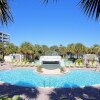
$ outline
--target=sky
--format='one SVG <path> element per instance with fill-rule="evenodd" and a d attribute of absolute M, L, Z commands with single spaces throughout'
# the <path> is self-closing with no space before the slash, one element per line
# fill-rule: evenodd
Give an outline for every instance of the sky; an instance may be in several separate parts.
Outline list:
<path fill-rule="evenodd" d="M 14 20 L 14 23 L 9 23 L 7 27 L 5 26 L 0 26 L 0 31 L 6 33 L 10 35 L 10 42 L 11 42 L 18 46 L 23 42 L 29 42 L 33 44 L 46 45 L 50 46 L 54 45 L 58 45 L 58 46 L 62 44 L 62 45 L 66 46 L 71 43 L 81 43 L 89 47 L 93 45 L 94 44 L 99 44 L 100 46 L 100 17 L 98 21 L 94 21 L 96 20 L 92 18 L 88 18 L 81 10 L 79 5 L 78 4 L 79 0 L 58 0 L 58 2 L 56 3 L 50 2 L 53 0 L 48 0 L 51 1 L 47 4 L 43 4 L 42 0 L 12 0 L 9 2 Z"/>

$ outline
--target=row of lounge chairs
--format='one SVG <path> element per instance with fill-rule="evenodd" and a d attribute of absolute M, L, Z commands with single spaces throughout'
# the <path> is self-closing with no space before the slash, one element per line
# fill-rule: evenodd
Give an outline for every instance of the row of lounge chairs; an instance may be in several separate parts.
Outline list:
<path fill-rule="evenodd" d="M 97 67 L 97 63 L 95 62 L 91 63 L 93 62 L 89 62 L 88 64 L 81 63 L 83 62 L 77 63 L 79 62 L 74 63 L 70 61 L 65 61 L 65 66 L 68 67 L 74 68 L 72 67 L 81 68 L 85 68 L 83 67 L 92 68 L 96 68 Z M 36 66 L 40 65 L 39 61 L 31 62 L 32 63 L 29 62 L 19 61 L 15 61 L 11 64 L 14 66 L 19 66 L 23 67 L 32 66 L 30 67 L 35 66 Z"/>
<path fill-rule="evenodd" d="M 13 66 L 17 66 L 18 68 L 18 66 L 25 67 L 30 66 L 31 67 L 37 65 L 33 62 L 29 63 L 31 62 L 29 62 L 17 61 L 12 63 Z"/>
<path fill-rule="evenodd" d="M 97 67 L 97 63 L 95 61 L 94 63 L 90 62 L 87 64 L 85 64 L 81 62 L 80 63 L 76 62 L 77 63 L 69 62 L 65 62 L 65 66 L 67 67 L 71 67 L 74 68 L 72 67 L 81 68 L 85 68 L 83 67 L 92 68 L 96 68 Z"/>

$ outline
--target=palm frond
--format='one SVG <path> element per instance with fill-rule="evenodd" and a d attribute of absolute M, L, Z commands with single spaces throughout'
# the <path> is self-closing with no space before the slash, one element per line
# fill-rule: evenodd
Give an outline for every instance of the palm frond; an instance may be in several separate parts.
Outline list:
<path fill-rule="evenodd" d="M 13 22 L 13 18 L 8 4 L 7 1 L 8 0 L 0 0 L 0 20 L 2 24 L 3 25 L 7 25 L 9 21 L 10 22 Z"/>
<path fill-rule="evenodd" d="M 43 3 L 47 3 L 51 0 L 43 0 Z M 57 2 L 59 0 L 52 0 L 53 2 Z"/>
<path fill-rule="evenodd" d="M 82 6 L 82 11 L 83 9 L 85 14 L 86 12 L 86 16 L 87 14 L 90 18 L 90 16 L 93 17 L 95 16 L 96 20 L 99 18 L 100 12 L 100 0 L 81 0 L 80 3 L 81 8 Z"/>

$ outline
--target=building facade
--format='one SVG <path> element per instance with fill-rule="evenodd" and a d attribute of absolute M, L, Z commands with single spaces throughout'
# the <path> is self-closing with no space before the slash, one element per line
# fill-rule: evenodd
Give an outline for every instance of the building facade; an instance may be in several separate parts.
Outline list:
<path fill-rule="evenodd" d="M 4 33 L 0 32 L 0 42 L 7 43 L 5 42 L 10 42 L 10 36 Z"/>

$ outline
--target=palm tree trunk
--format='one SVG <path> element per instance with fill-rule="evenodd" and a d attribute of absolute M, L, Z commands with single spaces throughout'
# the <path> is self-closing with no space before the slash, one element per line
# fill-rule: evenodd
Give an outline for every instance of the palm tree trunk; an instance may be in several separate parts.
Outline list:
<path fill-rule="evenodd" d="M 78 60 L 79 57 L 78 50 L 76 54 Z"/>

